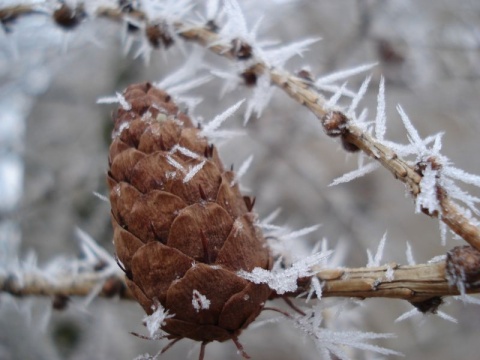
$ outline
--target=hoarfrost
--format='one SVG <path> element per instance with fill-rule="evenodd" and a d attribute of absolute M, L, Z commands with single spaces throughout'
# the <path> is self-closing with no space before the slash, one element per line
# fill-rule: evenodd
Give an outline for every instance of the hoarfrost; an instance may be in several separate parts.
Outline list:
<path fill-rule="evenodd" d="M 198 290 L 194 289 L 193 291 L 192 298 L 192 304 L 197 313 L 201 310 L 205 310 L 209 309 L 211 302 L 206 296 L 201 294 Z"/>

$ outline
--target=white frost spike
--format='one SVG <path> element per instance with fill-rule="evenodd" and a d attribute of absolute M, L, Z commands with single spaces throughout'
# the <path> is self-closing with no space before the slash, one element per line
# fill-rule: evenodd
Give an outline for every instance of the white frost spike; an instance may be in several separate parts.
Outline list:
<path fill-rule="evenodd" d="M 194 289 L 193 291 L 192 298 L 192 304 L 197 313 L 201 310 L 204 310 L 209 309 L 211 303 L 209 299 L 204 295 L 202 295 L 199 291 Z"/>
<path fill-rule="evenodd" d="M 158 301 L 155 301 L 155 305 L 151 308 L 155 311 L 151 315 L 145 316 L 143 320 L 147 328 L 152 339 L 158 339 L 162 338 L 165 334 L 161 328 L 161 326 L 165 324 L 165 320 L 174 316 L 169 314 Z"/>
<path fill-rule="evenodd" d="M 232 186 L 240 180 L 242 176 L 244 176 L 248 170 L 253 160 L 253 154 L 252 154 L 242 163 L 235 175 L 235 179 L 232 181 L 231 186 Z"/>
<path fill-rule="evenodd" d="M 416 213 L 420 213 L 423 209 L 427 209 L 429 213 L 433 213 L 435 211 L 441 212 L 441 208 L 437 196 L 437 170 L 433 170 L 431 163 L 428 163 L 423 172 L 423 176 L 420 184 L 421 192 L 417 195 L 416 200 Z"/>
<path fill-rule="evenodd" d="M 406 248 L 406 253 L 407 263 L 410 265 L 415 265 L 416 263 L 414 259 L 411 246 L 407 240 L 406 244 L 407 250 Z"/>
<path fill-rule="evenodd" d="M 316 295 L 317 299 L 321 299 L 322 295 L 322 286 L 319 279 L 316 277 L 312 277 L 311 280 L 310 289 L 309 291 L 305 302 L 308 303 L 313 295 L 314 294 Z"/>
<path fill-rule="evenodd" d="M 167 155 L 166 158 L 168 163 L 178 170 L 182 172 L 185 172 L 185 168 L 178 162 L 169 155 Z"/>
<path fill-rule="evenodd" d="M 131 110 L 131 104 L 129 104 L 122 94 L 117 92 L 115 97 L 106 97 L 100 98 L 97 100 L 97 104 L 106 104 L 119 103 L 122 107 L 122 109 L 127 111 Z"/>
<path fill-rule="evenodd" d="M 459 296 L 454 297 L 455 299 L 463 301 L 465 303 L 469 304 L 480 305 L 480 299 L 476 297 L 469 295 L 468 295 L 464 292 Z"/>
<path fill-rule="evenodd" d="M 439 227 L 441 238 L 441 244 L 442 246 L 446 246 L 447 237 L 447 233 L 448 227 L 440 218 L 439 220 Z"/>
<path fill-rule="evenodd" d="M 236 36 L 244 37 L 248 41 L 249 34 L 245 18 L 241 9 L 237 1 L 233 0 L 225 0 L 223 10 L 227 16 L 228 20 L 226 24 L 222 28 L 222 33 L 228 37 L 232 38 Z"/>
<path fill-rule="evenodd" d="M 270 65 L 276 67 L 283 67 L 286 62 L 291 58 L 297 55 L 301 57 L 303 56 L 303 52 L 307 51 L 309 46 L 318 41 L 322 39 L 319 38 L 310 38 L 312 39 L 307 39 L 296 42 L 276 49 L 265 51 L 265 61 Z"/>
<path fill-rule="evenodd" d="M 297 288 L 297 281 L 299 278 L 311 276 L 317 273 L 311 268 L 322 263 L 322 261 L 332 253 L 331 251 L 324 253 L 317 253 L 300 260 L 292 264 L 292 266 L 284 270 L 275 270 L 269 271 L 258 267 L 249 272 L 242 270 L 237 273 L 240 277 L 257 284 L 265 283 L 273 290 L 274 290 L 279 294 L 283 294 L 287 292 L 294 292 Z"/>
<path fill-rule="evenodd" d="M 214 76 L 208 75 L 203 75 L 205 76 L 200 76 L 191 80 L 190 81 L 179 84 L 170 88 L 165 88 L 168 93 L 176 95 L 178 95 L 199 87 L 204 84 L 210 81 L 213 77 Z"/>
<path fill-rule="evenodd" d="M 325 84 L 329 84 L 337 81 L 346 79 L 350 77 L 369 70 L 376 66 L 379 63 L 373 63 L 369 64 L 362 65 L 357 67 L 336 72 L 322 77 L 316 80 L 315 85 L 320 86 Z"/>
<path fill-rule="evenodd" d="M 173 147 L 169 152 L 169 154 L 173 154 L 177 152 L 177 151 L 184 155 L 189 157 L 193 159 L 198 159 L 201 157 L 196 153 L 194 152 L 189 149 L 184 147 L 177 144 L 173 146 Z"/>
<path fill-rule="evenodd" d="M 408 311 L 404 313 L 395 319 L 394 323 L 400 322 L 417 315 L 421 313 L 415 308 L 413 308 Z"/>
<path fill-rule="evenodd" d="M 421 316 L 425 315 L 416 308 L 414 308 L 399 316 L 395 321 L 397 323 L 416 316 Z M 457 323 L 457 320 L 451 316 L 441 311 L 438 311 L 434 314 L 445 320 L 455 323 Z"/>
<path fill-rule="evenodd" d="M 368 249 L 367 252 L 368 260 L 367 267 L 374 267 L 379 266 L 383 256 L 386 240 L 387 232 L 385 232 L 377 248 L 377 250 L 375 255 L 373 258 L 371 253 Z"/>
<path fill-rule="evenodd" d="M 397 105 L 397 111 L 399 114 L 401 118 L 408 133 L 410 143 L 416 147 L 416 151 L 418 155 L 419 154 L 426 150 L 425 144 L 424 143 L 419 135 L 417 131 L 411 122 L 409 118 L 401 106 L 402 105 Z"/>
<path fill-rule="evenodd" d="M 449 321 L 453 323 L 458 323 L 458 320 L 442 311 L 437 311 L 436 315 L 445 320 Z"/>
<path fill-rule="evenodd" d="M 338 88 L 338 89 L 327 102 L 325 105 L 325 108 L 328 109 L 333 107 L 336 106 L 336 105 L 338 101 L 344 93 L 347 83 L 348 82 L 344 82 L 340 88 Z"/>
<path fill-rule="evenodd" d="M 205 125 L 200 133 L 200 136 L 207 136 L 205 137 L 215 136 L 215 131 L 220 127 L 223 122 L 235 113 L 245 100 L 246 99 L 242 99 L 234 105 L 229 108 L 222 113 L 218 115 L 212 120 L 207 124 Z"/>
<path fill-rule="evenodd" d="M 207 160 L 203 160 L 202 162 L 190 168 L 190 169 L 183 179 L 183 183 L 185 184 L 189 182 L 203 167 L 206 161 Z"/>
<path fill-rule="evenodd" d="M 209 20 L 214 20 L 217 16 L 219 9 L 219 0 L 208 0 L 206 6 L 206 19 Z"/>
<path fill-rule="evenodd" d="M 259 225 L 262 226 L 266 226 L 271 225 L 272 222 L 278 217 L 281 212 L 281 208 L 276 208 L 275 210 L 268 215 L 261 221 Z"/>
<path fill-rule="evenodd" d="M 107 251 L 96 243 L 93 238 L 89 236 L 86 232 L 76 227 L 75 232 L 76 236 L 79 238 L 81 248 L 84 253 L 86 257 L 92 260 L 102 260 L 109 265 L 108 268 L 119 269 L 115 260 Z"/>
<path fill-rule="evenodd" d="M 351 104 L 347 111 L 347 115 L 353 117 L 356 109 L 359 103 L 365 94 L 368 88 L 369 83 L 371 79 L 371 75 L 365 79 L 360 88 L 357 94 L 352 100 Z"/>
<path fill-rule="evenodd" d="M 380 167 L 379 163 L 375 162 L 373 162 L 353 171 L 349 172 L 338 178 L 334 179 L 334 181 L 327 186 L 334 186 L 339 184 L 346 183 L 352 181 L 352 180 L 363 176 L 371 172 L 372 172 Z"/>
<path fill-rule="evenodd" d="M 209 75 L 197 76 L 198 72 L 206 68 L 205 63 L 203 60 L 204 52 L 200 49 L 196 49 L 190 53 L 186 62 L 177 70 L 161 80 L 161 81 L 153 83 L 155 87 L 162 89 L 172 95 L 178 96 L 190 90 L 200 86 L 211 80 L 212 76 Z"/>
<path fill-rule="evenodd" d="M 443 170 L 444 175 L 448 176 L 455 179 L 459 180 L 465 183 L 480 187 L 480 176 L 468 173 L 460 169 L 452 167 L 445 167 Z"/>
<path fill-rule="evenodd" d="M 94 190 L 93 195 L 102 201 L 108 203 L 108 204 L 110 203 L 109 198 L 104 195 L 99 193 L 95 191 Z"/>
<path fill-rule="evenodd" d="M 377 112 L 375 122 L 375 135 L 379 141 L 383 141 L 386 131 L 386 116 L 385 93 L 385 83 L 384 78 L 382 75 L 379 86 L 379 90 L 377 100 L 378 105 L 377 106 Z"/>
<path fill-rule="evenodd" d="M 303 228 L 299 230 L 293 231 L 287 234 L 281 236 L 283 240 L 284 239 L 288 239 L 289 240 L 301 237 L 309 234 L 317 230 L 321 225 L 317 224 L 309 227 Z"/>
<path fill-rule="evenodd" d="M 275 90 L 275 89 L 271 84 L 270 77 L 266 73 L 257 78 L 257 83 L 254 89 L 254 91 L 248 102 L 247 109 L 244 116 L 244 127 L 247 123 L 254 111 L 258 119 L 263 111 L 267 106 L 271 99 Z"/>
<path fill-rule="evenodd" d="M 316 309 L 307 310 L 305 316 L 296 316 L 292 319 L 295 326 L 303 331 L 314 340 L 315 345 L 325 359 L 332 359 L 332 355 L 339 359 L 346 360 L 351 358 L 347 353 L 343 347 L 346 346 L 362 350 L 370 351 L 385 355 L 402 355 L 401 353 L 382 347 L 367 343 L 366 341 L 370 340 L 390 338 L 395 337 L 391 334 L 385 334 L 368 332 L 352 331 L 336 331 L 325 328 L 321 326 L 323 321 L 322 310 L 318 305 Z"/>

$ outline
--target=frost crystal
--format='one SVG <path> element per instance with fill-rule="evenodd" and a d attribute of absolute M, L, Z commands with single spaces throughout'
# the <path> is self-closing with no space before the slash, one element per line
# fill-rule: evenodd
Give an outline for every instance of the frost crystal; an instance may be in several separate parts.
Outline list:
<path fill-rule="evenodd" d="M 193 290 L 192 300 L 192 304 L 197 313 L 201 310 L 205 310 L 209 309 L 211 303 L 209 299 L 204 295 L 202 295 L 199 291 L 195 290 Z"/>
<path fill-rule="evenodd" d="M 257 78 L 257 83 L 252 95 L 248 101 L 247 108 L 244 117 L 244 124 L 245 126 L 253 113 L 255 113 L 258 119 L 260 117 L 263 111 L 267 106 L 271 99 L 275 90 L 275 88 L 271 85 L 270 76 L 264 74 Z"/>
<path fill-rule="evenodd" d="M 319 38 L 312 38 L 299 41 L 279 48 L 275 48 L 270 50 L 265 50 L 263 56 L 266 63 L 274 67 L 283 67 L 288 60 L 297 55 L 302 57 L 304 52 L 307 51 L 309 46 L 320 40 Z"/>
<path fill-rule="evenodd" d="M 233 186 L 235 185 L 236 182 L 237 184 L 242 177 L 248 170 L 253 160 L 253 154 L 252 154 L 240 165 L 239 170 L 235 173 L 235 177 L 232 181 L 230 185 Z"/>
<path fill-rule="evenodd" d="M 168 314 L 168 311 L 165 311 L 161 304 L 157 301 L 153 307 L 152 305 L 152 310 L 155 310 L 152 314 L 144 317 L 144 322 L 147 328 L 152 339 L 158 339 L 163 338 L 165 334 L 161 328 L 165 324 L 165 320 L 174 316 L 175 315 Z"/>
<path fill-rule="evenodd" d="M 414 259 L 411 246 L 407 240 L 406 247 L 407 247 L 406 252 L 407 263 L 410 265 L 415 265 L 416 263 Z"/>
<path fill-rule="evenodd" d="M 190 169 L 185 176 L 183 180 L 184 185 L 185 184 L 189 182 L 203 167 L 206 161 L 207 160 L 203 160 L 203 161 L 196 165 L 190 168 Z"/>
<path fill-rule="evenodd" d="M 368 267 L 375 267 L 380 266 L 380 263 L 382 259 L 385 246 L 387 233 L 385 232 L 377 248 L 377 250 L 375 255 L 374 258 L 369 250 L 367 250 L 368 261 L 367 266 Z"/>
<path fill-rule="evenodd" d="M 321 326 L 323 321 L 322 308 L 318 305 L 314 308 L 306 310 L 305 316 L 294 316 L 293 321 L 295 326 L 305 332 L 309 337 L 313 339 L 317 348 L 325 359 L 332 359 L 331 355 L 342 360 L 346 360 L 351 358 L 343 348 L 345 346 L 378 353 L 384 355 L 402 355 L 401 353 L 382 347 L 370 344 L 365 341 L 395 337 L 391 334 L 385 334 L 368 332 L 352 331 L 336 331 L 325 328 Z"/>
<path fill-rule="evenodd" d="M 354 117 L 354 113 L 359 103 L 365 94 L 368 88 L 371 79 L 371 75 L 364 80 L 364 81 L 355 97 L 352 99 L 351 104 L 347 111 L 347 116 L 352 117 Z"/>
<path fill-rule="evenodd" d="M 242 104 L 246 100 L 244 99 L 238 102 L 234 105 L 229 108 L 222 113 L 218 115 L 212 120 L 207 124 L 205 125 L 200 133 L 200 136 L 205 136 L 211 138 L 222 137 L 222 132 L 217 130 L 222 124 L 226 120 L 234 114 Z"/>
<path fill-rule="evenodd" d="M 380 82 L 378 95 L 377 100 L 378 105 L 377 108 L 377 113 L 375 121 L 375 134 L 378 140 L 380 141 L 384 140 L 384 138 L 386 131 L 386 121 L 385 98 L 385 81 L 382 75 Z"/>
<path fill-rule="evenodd" d="M 265 283 L 273 290 L 279 294 L 283 294 L 289 292 L 294 292 L 297 288 L 297 281 L 299 278 L 313 276 L 316 272 L 313 267 L 322 263 L 323 260 L 331 254 L 331 251 L 326 253 L 320 252 L 307 257 L 294 263 L 288 269 L 275 269 L 275 265 L 271 272 L 261 268 L 256 268 L 249 272 L 242 270 L 238 272 L 239 276 L 247 280 L 257 284 Z"/>
<path fill-rule="evenodd" d="M 122 107 L 123 109 L 127 111 L 131 109 L 131 104 L 129 104 L 122 94 L 117 92 L 115 97 L 107 97 L 99 98 L 97 101 L 98 104 L 106 104 L 119 103 Z"/>
<path fill-rule="evenodd" d="M 324 89 L 325 85 L 334 83 L 339 81 L 344 80 L 363 72 L 367 71 L 371 69 L 377 65 L 377 63 L 370 63 L 372 64 L 367 64 L 352 68 L 335 72 L 317 79 L 315 82 L 315 86 Z M 352 97 L 355 95 L 353 94 L 350 96 Z"/>
<path fill-rule="evenodd" d="M 428 163 L 423 173 L 422 179 L 420 183 L 421 191 L 417 196 L 416 201 L 416 207 L 415 211 L 418 213 L 422 211 L 422 209 L 427 209 L 431 215 L 435 211 L 441 212 L 441 208 L 439 202 L 437 198 L 437 171 L 432 169 L 432 164 Z"/>
<path fill-rule="evenodd" d="M 340 177 L 336 178 L 333 182 L 328 185 L 330 186 L 334 186 L 342 183 L 346 183 L 363 176 L 371 172 L 372 172 L 380 167 L 380 164 L 377 162 L 372 162 L 355 170 L 347 173 Z"/>

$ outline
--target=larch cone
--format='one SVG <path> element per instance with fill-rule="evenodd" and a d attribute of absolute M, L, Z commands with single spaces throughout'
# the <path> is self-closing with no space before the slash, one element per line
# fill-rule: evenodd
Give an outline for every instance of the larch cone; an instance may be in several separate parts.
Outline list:
<path fill-rule="evenodd" d="M 190 118 L 179 110 L 168 94 L 147 83 L 128 86 L 123 95 L 129 106 L 121 106 L 114 117 L 113 141 L 110 147 L 108 180 L 116 254 L 126 274 L 127 285 L 147 314 L 152 314 L 158 301 L 173 317 L 166 319 L 162 327 L 170 339 L 188 338 L 203 342 L 234 340 L 238 346 L 237 336 L 258 316 L 271 292 L 267 285 L 252 283 L 236 275 L 239 270 L 251 271 L 256 267 L 270 270 L 271 260 L 268 248 L 261 232 L 254 224 L 255 214 L 251 212 L 251 202 L 242 196 L 234 180 L 234 173 L 224 169 L 216 150 L 201 133 L 201 129 L 194 127 Z M 202 295 L 211 303 L 200 308 L 194 299 Z"/>

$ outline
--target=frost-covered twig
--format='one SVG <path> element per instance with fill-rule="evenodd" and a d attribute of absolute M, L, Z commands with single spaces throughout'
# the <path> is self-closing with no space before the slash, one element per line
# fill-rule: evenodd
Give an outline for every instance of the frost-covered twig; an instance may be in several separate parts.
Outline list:
<path fill-rule="evenodd" d="M 347 113 L 332 110 L 331 103 L 317 89 L 322 86 L 312 86 L 312 82 L 301 77 L 295 76 L 284 70 L 273 61 L 267 62 L 262 54 L 253 56 L 254 44 L 247 43 L 253 36 L 250 32 L 241 38 L 225 39 L 211 23 L 204 27 L 179 20 L 168 19 L 169 26 L 175 31 L 179 38 L 197 43 L 219 55 L 244 64 L 248 60 L 248 67 L 242 75 L 245 79 L 258 78 L 266 78 L 300 104 L 305 106 L 321 121 L 328 134 L 341 135 L 345 147 L 355 150 L 361 150 L 391 172 L 395 178 L 405 183 L 415 200 L 422 191 L 421 185 L 423 174 L 416 168 L 416 164 L 407 161 L 383 140 L 384 130 L 378 134 L 378 139 L 351 119 L 352 112 L 361 97 L 356 95 Z M 434 189 L 439 207 L 436 211 L 420 207 L 423 212 L 444 222 L 451 230 L 480 251 L 480 230 L 473 218 L 453 201 L 444 186 L 435 183 Z M 159 21 L 167 19 L 149 19 L 149 14 L 139 9 L 126 9 L 103 6 L 99 3 L 94 12 L 96 16 L 129 23 L 148 25 L 153 20 L 156 25 Z M 73 27 L 87 15 L 82 8 L 69 10 L 64 5 L 52 13 L 55 20 L 60 26 Z M 0 21 L 6 23 L 26 14 L 38 13 L 42 10 L 36 5 L 19 5 L 0 9 Z M 172 40 L 168 33 L 155 35 L 168 47 Z M 62 22 L 66 13 L 71 21 Z M 362 87 L 360 93 L 365 92 L 368 81 Z M 342 86 L 338 94 L 345 93 Z M 348 74 L 337 75 L 344 79 Z M 148 38 L 148 29 L 145 30 Z"/>
<path fill-rule="evenodd" d="M 110 297 L 117 296 L 123 299 L 134 299 L 125 284 L 123 277 L 112 275 L 106 278 L 104 273 L 98 272 L 89 272 L 78 274 L 74 276 L 60 276 L 53 279 L 39 272 L 23 273 L 21 280 L 14 274 L 0 274 L 0 291 L 21 297 L 28 296 L 73 296 L 86 297 L 96 291 L 100 297 Z"/>
<path fill-rule="evenodd" d="M 322 284 L 322 297 L 348 297 L 368 298 L 381 297 L 407 300 L 411 302 L 420 302 L 435 297 L 455 296 L 461 293 L 451 282 L 446 273 L 446 261 L 439 262 L 407 266 L 394 264 L 389 264 L 377 267 L 322 269 L 314 275 Z M 11 274 L 0 274 L 0 291 L 5 292 L 18 296 L 53 296 L 57 295 L 72 296 L 86 296 L 103 283 L 99 296 L 105 297 L 118 296 L 123 299 L 133 300 L 132 296 L 125 285 L 123 276 L 113 275 L 105 279 L 104 274 L 95 272 L 84 273 L 73 276 L 66 276 L 57 278 L 53 281 L 40 273 L 34 272 L 25 274 L 20 280 Z M 288 296 L 295 296 L 309 291 L 310 283 L 310 278 L 303 278 L 298 281 L 299 288 L 293 293 L 288 293 Z M 480 287 L 470 287 L 465 289 L 466 293 L 480 293 Z M 393 270 L 393 279 L 387 274 Z"/>

